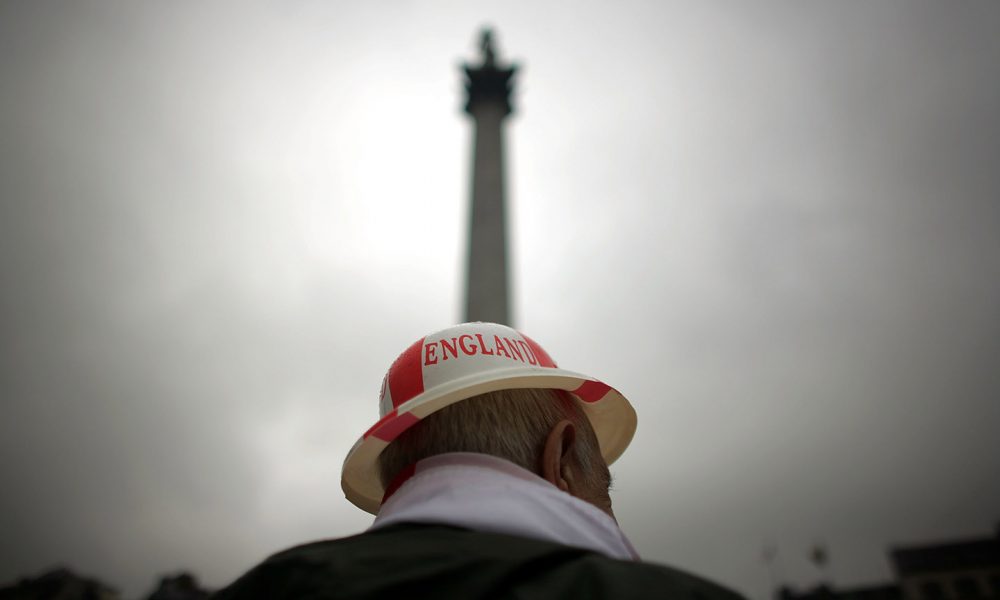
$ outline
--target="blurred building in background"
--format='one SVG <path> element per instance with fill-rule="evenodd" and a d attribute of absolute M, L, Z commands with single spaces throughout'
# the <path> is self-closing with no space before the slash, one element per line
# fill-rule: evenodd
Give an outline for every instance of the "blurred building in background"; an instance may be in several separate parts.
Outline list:
<path fill-rule="evenodd" d="M 993 537 L 952 542 L 924 546 L 893 549 L 890 553 L 892 563 L 904 600 L 957 600 L 1000 599 L 1000 524 Z"/>
<path fill-rule="evenodd" d="M 992 537 L 954 541 L 924 545 L 892 548 L 888 554 L 895 576 L 894 582 L 871 586 L 836 589 L 826 583 L 809 590 L 800 592 L 784 586 L 776 594 L 778 600 L 1000 600 L 1000 524 Z"/>

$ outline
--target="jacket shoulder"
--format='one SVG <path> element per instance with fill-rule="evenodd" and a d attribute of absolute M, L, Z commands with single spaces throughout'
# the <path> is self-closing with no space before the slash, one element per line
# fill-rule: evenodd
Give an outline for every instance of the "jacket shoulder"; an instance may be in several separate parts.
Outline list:
<path fill-rule="evenodd" d="M 406 524 L 339 539 L 310 543 L 277 553 L 213 597 L 219 600 L 244 600 L 294 598 L 373 598 L 401 594 L 406 597 L 507 598 L 668 598 L 676 600 L 744 600 L 737 594 L 706 580 L 666 566 L 617 560 L 582 549 L 518 536 L 473 531 L 448 526 Z"/>

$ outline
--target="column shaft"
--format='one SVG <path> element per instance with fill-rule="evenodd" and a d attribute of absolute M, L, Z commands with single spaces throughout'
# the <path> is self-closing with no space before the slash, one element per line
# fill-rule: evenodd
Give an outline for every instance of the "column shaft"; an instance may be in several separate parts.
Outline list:
<path fill-rule="evenodd" d="M 467 291 L 465 317 L 466 321 L 483 321 L 510 324 L 507 255 L 503 133 L 502 124 L 508 108 L 499 102 L 478 103 L 473 112 L 475 122 L 475 137 L 472 182 L 472 195 L 467 272 Z"/>

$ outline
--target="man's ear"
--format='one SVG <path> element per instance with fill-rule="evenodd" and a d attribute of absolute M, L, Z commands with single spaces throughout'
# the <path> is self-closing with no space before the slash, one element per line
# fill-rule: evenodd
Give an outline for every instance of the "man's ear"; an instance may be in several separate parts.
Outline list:
<path fill-rule="evenodd" d="M 574 473 L 571 467 L 574 460 L 576 436 L 575 425 L 569 420 L 564 419 L 557 423 L 550 431 L 546 439 L 542 457 L 542 477 L 560 489 L 572 494 L 577 491 L 577 484 Z"/>

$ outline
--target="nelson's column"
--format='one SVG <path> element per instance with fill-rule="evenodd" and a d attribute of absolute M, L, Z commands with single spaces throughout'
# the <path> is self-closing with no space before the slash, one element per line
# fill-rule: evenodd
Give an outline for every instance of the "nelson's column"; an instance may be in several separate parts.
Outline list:
<path fill-rule="evenodd" d="M 463 65 L 466 78 L 467 103 L 464 110 L 473 117 L 475 128 L 474 135 L 471 212 L 467 266 L 465 321 L 483 321 L 510 324 L 508 281 L 504 176 L 503 121 L 512 111 L 510 99 L 515 65 L 498 65 L 491 32 L 484 29 L 480 44 L 482 63 L 477 66 Z"/>

